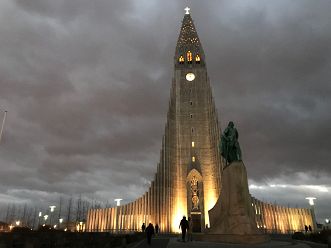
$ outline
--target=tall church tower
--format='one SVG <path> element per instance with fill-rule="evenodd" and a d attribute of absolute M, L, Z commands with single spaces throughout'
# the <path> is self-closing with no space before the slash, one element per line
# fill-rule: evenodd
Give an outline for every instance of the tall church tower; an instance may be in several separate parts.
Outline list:
<path fill-rule="evenodd" d="M 220 135 L 219 130 L 217 114 L 207 71 L 205 55 L 199 38 L 188 8 L 187 7 L 183 20 L 176 48 L 174 60 L 174 72 L 168 118 L 168 124 L 171 131 L 165 134 L 169 137 L 171 176 L 174 202 L 173 219 L 175 223 L 184 215 L 191 216 L 193 223 L 193 228 L 195 232 L 201 230 L 209 223 L 208 212 L 214 205 L 218 198 L 220 191 L 221 162 L 218 150 L 218 144 Z"/>
<path fill-rule="evenodd" d="M 217 115 L 207 72 L 205 56 L 203 49 L 188 8 L 187 7 L 182 23 L 174 57 L 174 71 L 165 131 L 162 141 L 162 147 L 160 153 L 160 161 L 157 166 L 157 171 L 149 189 L 144 195 L 132 202 L 122 206 L 108 209 L 98 209 L 90 210 L 87 217 L 87 231 L 124 230 L 139 230 L 142 224 L 151 222 L 159 225 L 162 231 L 169 232 L 178 232 L 178 226 L 183 216 L 192 218 L 194 232 L 201 232 L 209 222 L 208 211 L 216 204 L 220 191 L 221 164 L 218 150 L 219 136 L 219 131 Z"/>

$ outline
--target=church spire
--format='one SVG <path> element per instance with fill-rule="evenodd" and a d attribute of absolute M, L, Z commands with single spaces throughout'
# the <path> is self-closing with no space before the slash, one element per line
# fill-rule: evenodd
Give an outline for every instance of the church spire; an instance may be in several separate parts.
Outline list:
<path fill-rule="evenodd" d="M 185 10 L 185 14 L 183 19 L 181 28 L 177 43 L 176 50 L 175 59 L 177 63 L 184 64 L 187 62 L 192 65 L 196 61 L 199 65 L 204 59 L 204 54 L 202 46 L 195 27 L 194 23 L 190 14 L 190 8 L 186 6 Z"/>

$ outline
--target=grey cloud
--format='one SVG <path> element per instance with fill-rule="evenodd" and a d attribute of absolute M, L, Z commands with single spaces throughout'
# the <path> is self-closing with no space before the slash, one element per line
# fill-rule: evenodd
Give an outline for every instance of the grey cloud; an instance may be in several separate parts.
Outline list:
<path fill-rule="evenodd" d="M 110 200 L 121 195 L 128 202 L 143 193 L 156 170 L 167 111 L 173 68 L 173 56 L 185 4 L 174 0 L 166 3 L 145 1 L 139 5 L 136 1 L 63 1 L 17 0 L 1 2 L 0 7 L 0 107 L 9 110 L 6 127 L 0 150 L 0 202 L 18 201 L 21 197 L 29 201 L 44 204 L 61 195 L 82 194 L 90 198 L 106 199 Z M 240 140 L 250 180 L 262 185 L 268 179 L 286 184 L 291 178 L 284 178 L 283 173 L 295 177 L 297 172 L 310 177 L 301 177 L 297 184 L 323 184 L 329 187 L 328 177 L 331 173 L 329 164 L 331 144 L 329 138 L 331 134 L 329 109 L 331 105 L 330 98 L 331 34 L 329 30 L 331 3 L 324 1 L 278 1 L 274 2 L 237 0 L 233 1 L 192 1 L 192 15 L 206 54 L 208 70 L 222 127 L 230 120 L 234 120 L 240 132 Z M 276 199 L 284 202 L 296 199 L 290 204 L 304 204 L 296 195 L 298 189 L 286 188 L 286 198 L 274 191 Z M 320 196 L 320 216 L 327 215 L 327 206 L 330 202 L 330 192 Z M 262 199 L 271 193 L 253 190 L 253 194 Z"/>

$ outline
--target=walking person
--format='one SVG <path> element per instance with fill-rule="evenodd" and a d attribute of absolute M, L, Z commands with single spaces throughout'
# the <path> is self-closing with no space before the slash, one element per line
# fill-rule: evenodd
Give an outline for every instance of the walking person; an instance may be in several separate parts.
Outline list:
<path fill-rule="evenodd" d="M 193 224 L 191 218 L 192 217 L 188 217 L 188 226 L 187 237 L 187 241 L 193 241 L 193 233 L 192 235 L 193 229 Z"/>
<path fill-rule="evenodd" d="M 159 232 L 159 227 L 157 223 L 155 226 L 155 235 L 157 236 Z"/>
<path fill-rule="evenodd" d="M 188 221 L 187 221 L 185 216 L 183 216 L 183 218 L 180 223 L 179 227 L 182 231 L 182 241 L 185 242 L 186 231 L 190 228 L 189 227 Z"/>
<path fill-rule="evenodd" d="M 308 227 L 309 226 L 305 225 L 305 233 L 309 232 L 308 231 Z"/>
<path fill-rule="evenodd" d="M 145 232 L 146 227 L 144 222 L 141 227 L 143 233 L 144 232 Z"/>
<path fill-rule="evenodd" d="M 153 234 L 154 236 L 154 227 L 152 223 L 149 223 L 149 224 L 145 231 L 146 232 L 147 242 L 150 246 L 151 244 L 151 239 Z"/>

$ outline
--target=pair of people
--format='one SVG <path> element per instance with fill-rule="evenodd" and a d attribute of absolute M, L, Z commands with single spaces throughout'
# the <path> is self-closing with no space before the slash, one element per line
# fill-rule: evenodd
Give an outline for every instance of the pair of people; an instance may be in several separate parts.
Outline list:
<path fill-rule="evenodd" d="M 187 221 L 186 218 L 186 216 L 183 216 L 183 218 L 180 223 L 179 227 L 182 231 L 182 241 L 185 242 L 186 238 L 185 239 L 186 235 L 186 232 L 188 232 L 188 241 L 192 241 L 192 222 L 190 216 Z"/>
<path fill-rule="evenodd" d="M 159 231 L 159 227 L 157 223 L 155 226 L 155 229 L 152 223 L 149 223 L 149 224 L 146 229 L 145 223 L 143 223 L 142 227 L 142 231 L 145 232 L 146 232 L 147 243 L 150 245 L 151 245 L 151 239 L 154 234 L 156 234 L 157 235 Z"/>

